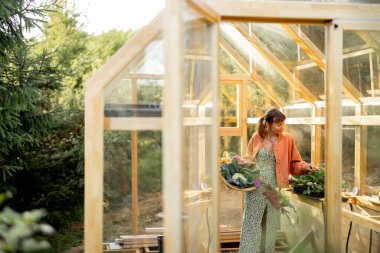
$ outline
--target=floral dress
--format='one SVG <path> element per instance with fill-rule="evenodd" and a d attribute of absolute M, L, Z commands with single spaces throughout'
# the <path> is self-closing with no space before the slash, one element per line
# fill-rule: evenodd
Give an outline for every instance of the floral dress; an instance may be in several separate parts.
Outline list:
<path fill-rule="evenodd" d="M 274 208 L 263 194 L 265 190 L 265 187 L 260 187 L 250 192 L 246 192 L 244 198 L 244 208 L 242 220 L 242 224 L 239 253 L 274 252 L 277 232 L 280 227 L 280 211 Z M 263 146 L 258 152 L 256 156 L 256 162 L 260 170 L 262 182 L 277 187 L 276 174 L 276 162 L 274 152 L 268 152 Z"/>

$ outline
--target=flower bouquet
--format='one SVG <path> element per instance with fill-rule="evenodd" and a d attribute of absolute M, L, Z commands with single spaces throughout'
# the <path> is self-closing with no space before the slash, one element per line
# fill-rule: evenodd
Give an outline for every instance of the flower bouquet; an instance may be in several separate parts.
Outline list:
<path fill-rule="evenodd" d="M 236 190 L 245 191 L 250 191 L 256 189 L 256 187 L 254 184 L 260 177 L 260 172 L 258 168 L 256 168 L 256 164 L 251 162 L 241 162 L 241 158 L 238 155 L 225 151 L 222 158 L 220 160 L 221 164 L 220 169 L 221 176 L 223 181 L 225 182 L 228 187 Z"/>

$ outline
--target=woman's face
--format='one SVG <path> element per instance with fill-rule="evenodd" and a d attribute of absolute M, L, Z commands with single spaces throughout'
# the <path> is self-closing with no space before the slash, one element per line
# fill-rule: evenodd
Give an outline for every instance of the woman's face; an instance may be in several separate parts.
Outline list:
<path fill-rule="evenodd" d="M 284 129 L 284 121 L 280 122 L 275 122 L 271 124 L 270 129 L 274 134 L 281 134 Z"/>

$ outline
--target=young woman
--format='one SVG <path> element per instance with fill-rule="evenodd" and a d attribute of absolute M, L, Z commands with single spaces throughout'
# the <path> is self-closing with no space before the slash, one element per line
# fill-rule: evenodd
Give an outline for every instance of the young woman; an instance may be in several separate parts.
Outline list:
<path fill-rule="evenodd" d="M 243 160 L 250 161 L 255 160 L 261 172 L 261 180 L 266 183 L 274 187 L 289 187 L 288 178 L 290 174 L 296 175 L 306 173 L 318 168 L 303 161 L 295 145 L 293 138 L 288 134 L 283 132 L 286 117 L 279 109 L 272 108 L 265 112 L 264 116 L 260 118 L 257 130 L 252 136 L 248 144 L 247 152 Z M 280 210 L 274 208 L 263 194 L 265 190 L 264 187 L 260 187 L 250 192 L 246 192 L 244 198 L 244 207 L 241 232 L 239 253 L 274 252 L 277 231 L 280 227 Z"/>

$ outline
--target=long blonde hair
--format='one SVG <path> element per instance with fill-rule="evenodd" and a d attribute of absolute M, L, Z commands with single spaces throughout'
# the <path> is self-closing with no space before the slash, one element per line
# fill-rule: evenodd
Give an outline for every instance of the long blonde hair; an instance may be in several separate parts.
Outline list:
<path fill-rule="evenodd" d="M 270 108 L 265 112 L 264 116 L 260 118 L 257 128 L 257 131 L 259 135 L 263 138 L 265 137 L 266 133 L 266 124 L 270 125 L 269 126 L 276 122 L 283 122 L 286 118 L 286 116 L 280 111 L 276 108 Z"/>

